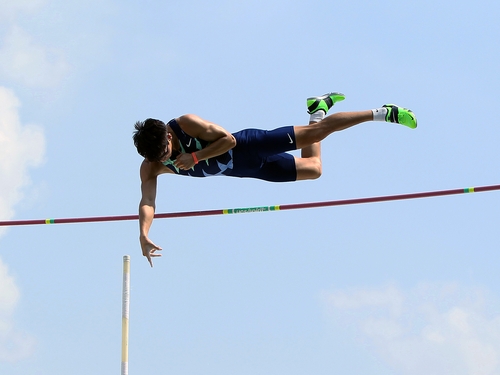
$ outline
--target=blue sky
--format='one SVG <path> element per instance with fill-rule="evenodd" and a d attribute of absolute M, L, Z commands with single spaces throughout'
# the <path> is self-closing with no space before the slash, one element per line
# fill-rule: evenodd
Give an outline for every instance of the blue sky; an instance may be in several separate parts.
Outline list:
<path fill-rule="evenodd" d="M 166 212 L 289 204 L 497 184 L 499 127 L 495 120 L 499 74 L 497 2 L 364 1 L 299 3 L 281 1 L 143 2 L 106 0 L 79 2 L 52 0 L 0 1 L 0 220 L 135 214 L 140 197 L 138 170 L 141 160 L 130 141 L 134 122 L 150 116 L 167 120 L 185 113 L 195 113 L 232 131 L 249 127 L 270 128 L 308 123 L 305 98 L 337 90 L 348 96 L 334 111 L 363 110 L 393 102 L 413 109 L 419 119 L 418 130 L 374 121 L 333 135 L 323 142 L 323 175 L 319 180 L 280 184 L 245 179 L 161 177 L 156 211 Z M 500 279 L 498 275 L 498 192 L 427 199 L 270 213 L 160 220 L 154 222 L 150 238 L 165 249 L 152 270 L 141 256 L 136 222 L 17 227 L 0 230 L 0 372 L 4 375 L 117 373 L 120 365 L 122 256 L 131 254 L 130 373 L 221 374 L 333 374 L 405 375 L 422 374 L 486 375 L 500 373 Z"/>

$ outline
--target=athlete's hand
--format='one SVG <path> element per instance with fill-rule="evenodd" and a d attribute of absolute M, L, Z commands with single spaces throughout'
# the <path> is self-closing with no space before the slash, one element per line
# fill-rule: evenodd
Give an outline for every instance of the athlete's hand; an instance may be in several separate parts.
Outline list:
<path fill-rule="evenodd" d="M 193 157 L 190 153 L 182 153 L 177 156 L 177 157 L 173 164 L 176 167 L 183 170 L 187 170 L 192 168 L 195 164 Z"/>
<path fill-rule="evenodd" d="M 140 239 L 140 242 L 142 250 L 143 256 L 145 256 L 152 267 L 153 267 L 152 257 L 159 257 L 163 256 L 161 254 L 157 254 L 156 251 L 160 251 L 163 249 L 162 248 L 154 244 L 149 238 L 145 237 Z"/>

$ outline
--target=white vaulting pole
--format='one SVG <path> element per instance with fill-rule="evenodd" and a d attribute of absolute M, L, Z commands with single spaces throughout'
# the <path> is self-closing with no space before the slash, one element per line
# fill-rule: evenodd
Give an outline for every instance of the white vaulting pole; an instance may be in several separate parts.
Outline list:
<path fill-rule="evenodd" d="M 128 375 L 128 355 L 129 333 L 129 315 L 130 293 L 130 256 L 126 255 L 123 258 L 123 278 L 122 301 L 122 344 L 121 375 Z"/>

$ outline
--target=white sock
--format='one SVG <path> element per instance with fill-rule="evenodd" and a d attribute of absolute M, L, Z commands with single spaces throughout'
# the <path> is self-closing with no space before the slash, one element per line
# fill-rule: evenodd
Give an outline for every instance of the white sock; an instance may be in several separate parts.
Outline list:
<path fill-rule="evenodd" d="M 386 116 L 388 111 L 387 108 L 380 108 L 376 109 L 372 109 L 373 115 L 373 121 L 386 121 Z"/>
<path fill-rule="evenodd" d="M 318 111 L 310 115 L 310 121 L 309 119 L 310 124 L 311 122 L 316 123 L 322 121 L 326 114 L 323 110 L 318 110 Z"/>

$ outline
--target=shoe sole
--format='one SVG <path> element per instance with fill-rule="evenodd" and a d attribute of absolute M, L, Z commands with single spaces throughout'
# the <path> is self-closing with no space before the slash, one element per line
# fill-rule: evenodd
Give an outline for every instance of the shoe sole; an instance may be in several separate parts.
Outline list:
<path fill-rule="evenodd" d="M 334 96 L 337 100 L 333 100 L 332 98 L 333 103 L 339 102 L 340 101 L 345 100 L 345 95 L 341 93 L 334 92 L 332 93 L 327 94 L 320 96 L 307 98 L 307 101 L 314 100 L 320 100 L 324 99 L 328 97 Z"/>

